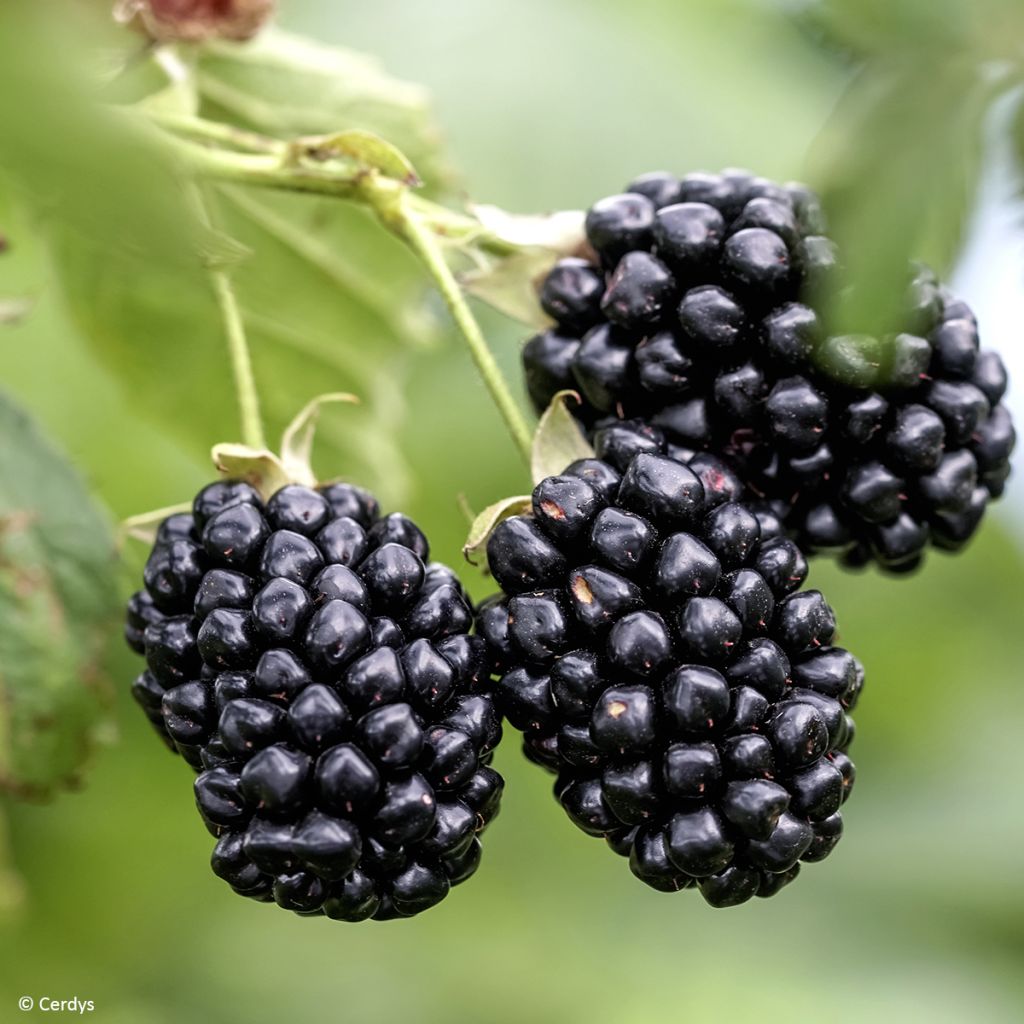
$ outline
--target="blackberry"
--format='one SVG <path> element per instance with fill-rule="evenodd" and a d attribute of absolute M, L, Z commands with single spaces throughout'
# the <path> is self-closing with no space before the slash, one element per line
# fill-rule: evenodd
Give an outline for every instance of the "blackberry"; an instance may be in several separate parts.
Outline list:
<path fill-rule="evenodd" d="M 502 728 L 489 688 L 490 660 L 484 640 L 470 634 L 472 609 L 454 572 L 430 560 L 427 540 L 415 524 L 401 514 L 382 517 L 374 497 L 350 484 L 281 487 L 266 503 L 245 483 L 219 482 L 198 493 L 191 514 L 173 516 L 162 523 L 144 572 L 145 586 L 129 601 L 125 631 L 129 646 L 146 657 L 146 669 L 133 684 L 133 695 L 166 743 L 196 771 L 195 797 L 202 819 L 216 839 L 212 869 L 240 894 L 299 912 L 352 921 L 410 916 L 437 903 L 474 872 L 480 860 L 480 834 L 497 812 L 503 781 L 489 765 Z"/>
<path fill-rule="evenodd" d="M 580 461 L 536 485 L 532 514 L 505 519 L 488 540 L 488 564 L 503 593 L 483 603 L 478 622 L 500 672 L 495 691 L 503 715 L 522 733 L 526 756 L 556 774 L 555 794 L 571 820 L 587 834 L 604 838 L 643 883 L 667 892 L 696 886 L 711 905 L 726 906 L 774 893 L 796 875 L 801 863 L 825 858 L 842 834 L 841 806 L 852 786 L 853 767 L 845 753 L 854 733 L 850 715 L 863 685 L 863 669 L 851 654 L 834 644 L 835 618 L 820 592 L 801 589 L 808 565 L 792 540 L 778 536 L 730 492 L 728 472 L 705 454 L 687 464 L 668 456 L 666 443 L 642 425 L 626 424 L 597 434 L 597 458 Z"/>
<path fill-rule="evenodd" d="M 572 410 L 591 437 L 618 421 L 639 419 L 663 432 L 669 443 L 691 452 L 705 449 L 725 459 L 749 492 L 771 504 L 783 528 L 807 553 L 832 552 L 851 568 L 873 562 L 896 573 L 915 569 L 929 544 L 950 551 L 964 546 L 1005 484 L 1016 434 L 1005 406 L 1006 373 L 997 353 L 979 350 L 976 318 L 923 267 L 913 272 L 903 319 L 882 338 L 825 326 L 829 297 L 844 289 L 838 252 L 827 236 L 818 200 L 805 186 L 776 184 L 741 171 L 692 175 L 681 178 L 662 172 L 640 176 L 622 194 L 597 201 L 585 219 L 594 262 L 575 257 L 558 262 L 541 286 L 542 305 L 557 325 L 528 341 L 522 355 L 530 398 L 541 411 L 559 389 L 576 389 L 584 400 Z"/>

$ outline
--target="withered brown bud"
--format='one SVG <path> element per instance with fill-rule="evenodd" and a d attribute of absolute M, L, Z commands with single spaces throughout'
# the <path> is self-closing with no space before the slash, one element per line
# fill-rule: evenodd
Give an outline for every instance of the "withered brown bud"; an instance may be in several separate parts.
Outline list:
<path fill-rule="evenodd" d="M 160 42 L 186 41 L 195 42 L 213 38 L 244 40 L 253 37 L 273 14 L 277 0 L 120 0 L 115 6 L 115 15 L 120 20 L 137 25 L 153 39 Z"/>

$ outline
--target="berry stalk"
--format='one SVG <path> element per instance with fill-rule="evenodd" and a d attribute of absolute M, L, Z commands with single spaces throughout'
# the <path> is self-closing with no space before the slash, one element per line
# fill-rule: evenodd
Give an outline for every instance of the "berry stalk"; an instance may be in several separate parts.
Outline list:
<path fill-rule="evenodd" d="M 241 424 L 242 443 L 254 449 L 266 449 L 267 445 L 261 418 L 259 400 L 242 313 L 229 274 L 223 270 L 210 267 L 209 272 L 212 287 L 221 313 L 230 360 Z M 189 188 L 189 195 L 199 221 L 205 227 L 213 231 L 214 226 L 199 186 L 194 185 Z"/>
<path fill-rule="evenodd" d="M 264 436 L 250 355 L 241 314 L 234 291 L 227 273 L 223 271 L 211 271 L 211 280 L 222 314 L 235 384 L 236 396 L 240 411 L 242 440 L 248 446 L 258 449 L 266 448 L 266 441 Z"/>
<path fill-rule="evenodd" d="M 526 462 L 531 460 L 532 433 L 514 398 L 455 277 L 445 259 L 434 233 L 427 229 L 403 196 L 399 206 L 399 215 L 395 228 L 418 255 L 433 278 L 468 348 L 480 375 L 503 419 L 511 437 Z"/>
<path fill-rule="evenodd" d="M 153 123 L 165 131 L 160 141 L 181 164 L 193 172 L 216 181 L 342 198 L 374 205 L 364 163 L 332 155 L 330 163 L 296 158 L 288 143 L 272 137 L 199 118 L 162 114 L 147 115 Z M 420 196 L 409 194 L 408 205 L 432 231 L 450 243 L 470 243 L 490 255 L 505 256 L 516 254 L 520 247 L 486 228 L 474 217 L 454 211 Z"/>
<path fill-rule="evenodd" d="M 177 157 L 194 173 L 219 181 L 319 194 L 360 202 L 372 209 L 381 222 L 414 250 L 434 280 L 471 355 L 479 373 L 523 458 L 529 463 L 532 439 L 531 431 L 446 260 L 440 240 L 471 243 L 482 250 L 505 256 L 518 248 L 490 232 L 474 218 L 455 213 L 412 194 L 404 182 L 370 171 L 360 160 L 337 156 L 318 164 L 287 143 L 194 118 L 161 118 L 157 123 L 172 133 L 167 139 Z M 227 277 L 219 273 L 214 277 L 229 333 L 244 418 L 253 412 L 258 426 L 255 390 L 242 387 L 247 371 L 248 355 Z M 204 146 L 176 134 L 188 135 L 211 143 L 233 145 L 246 153 Z"/>

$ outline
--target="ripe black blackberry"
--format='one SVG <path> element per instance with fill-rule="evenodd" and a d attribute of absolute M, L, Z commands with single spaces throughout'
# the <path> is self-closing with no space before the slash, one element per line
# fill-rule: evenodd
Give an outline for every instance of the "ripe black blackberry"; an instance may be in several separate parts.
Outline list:
<path fill-rule="evenodd" d="M 952 297 L 926 269 L 919 270 L 910 285 L 906 318 L 885 339 L 853 334 L 825 336 L 822 300 L 842 285 L 817 198 L 802 185 L 781 185 L 737 171 L 718 175 L 646 175 L 590 208 L 585 225 L 595 261 L 572 258 L 557 263 L 541 286 L 541 304 L 558 326 L 529 340 L 522 353 L 529 394 L 539 410 L 561 389 L 576 389 L 584 400 L 574 411 L 589 430 L 620 418 L 642 417 L 681 449 L 713 451 L 727 458 L 753 493 L 769 501 L 804 551 L 837 553 L 852 567 L 873 561 L 894 572 L 916 568 L 929 542 L 942 549 L 958 550 L 976 530 L 989 501 L 1002 493 L 1016 436 L 1009 413 L 1001 403 L 1007 376 L 997 353 L 979 350 L 977 324 L 968 306 Z"/>
<path fill-rule="evenodd" d="M 128 644 L 146 657 L 147 667 L 133 685 L 134 696 L 164 739 L 199 773 L 194 786 L 200 814 L 217 841 L 212 860 L 214 871 L 242 895 L 297 911 L 351 921 L 410 916 L 435 904 L 475 871 L 482 853 L 478 836 L 497 813 L 503 782 L 489 764 L 502 727 L 487 685 L 490 669 L 485 643 L 469 633 L 473 615 L 457 576 L 445 565 L 429 562 L 428 540 L 411 520 L 397 514 L 381 517 L 375 498 L 349 484 L 282 487 L 266 502 L 246 483 L 219 481 L 199 492 L 191 512 L 164 520 L 144 571 L 145 588 L 130 599 L 126 628 Z"/>
<path fill-rule="evenodd" d="M 851 789 L 855 771 L 845 751 L 853 737 L 852 709 L 863 685 L 862 667 L 850 653 L 832 644 L 836 621 L 820 592 L 800 589 L 808 567 L 797 546 L 736 499 L 740 483 L 713 456 L 697 456 L 689 466 L 668 456 L 650 431 L 625 426 L 598 434 L 597 459 L 582 460 L 536 485 L 531 513 L 501 521 L 488 542 L 488 563 L 504 594 L 484 603 L 477 620 L 501 674 L 495 692 L 508 721 L 523 733 L 526 756 L 557 774 L 555 793 L 574 824 L 626 856 L 635 875 L 653 888 L 670 891 L 697 886 L 710 904 L 721 907 L 776 893 L 807 862 L 826 858 L 842 834 L 840 807 Z"/>

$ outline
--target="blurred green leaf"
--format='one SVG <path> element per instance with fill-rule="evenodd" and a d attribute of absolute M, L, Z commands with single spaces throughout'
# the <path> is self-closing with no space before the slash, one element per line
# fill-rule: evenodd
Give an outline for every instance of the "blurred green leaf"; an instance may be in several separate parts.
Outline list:
<path fill-rule="evenodd" d="M 45 440 L 26 414 L 0 395 L 0 609 L 0 790 L 31 798 L 46 796 L 57 788 L 76 783 L 94 745 L 109 727 L 106 716 L 109 695 L 99 659 L 115 613 L 117 588 L 112 534 L 104 516 L 95 508 L 81 480 L 62 455 Z"/>
<path fill-rule="evenodd" d="M 2 179 L 0 182 L 0 326 L 17 323 L 27 315 L 32 306 L 32 300 L 20 292 L 23 286 L 20 282 L 11 284 L 10 261 L 3 258 L 8 252 L 11 246 L 10 233 L 13 227 L 13 211 L 6 197 Z"/>
<path fill-rule="evenodd" d="M 324 405 L 335 404 L 358 404 L 359 399 L 351 394 L 335 392 L 316 396 L 305 405 L 289 424 L 282 436 L 279 452 L 283 466 L 290 470 L 293 478 L 300 479 L 302 475 L 309 475 L 311 467 L 313 447 L 320 414 Z"/>
<path fill-rule="evenodd" d="M 13 864 L 10 847 L 9 830 L 4 809 L 0 806 L 0 924 L 4 922 L 23 906 L 25 895 L 25 889 L 23 881 Z"/>
<path fill-rule="evenodd" d="M 135 261 L 136 273 L 141 262 L 158 254 L 161 262 L 179 268 L 194 264 L 195 226 L 183 207 L 171 167 L 140 126 L 98 102 L 98 89 L 82 69 L 83 44 L 73 42 L 73 24 L 57 28 L 54 13 L 30 4 L 0 5 L 0 124 L 0 168 L 6 171 L 17 198 L 30 203 L 41 226 L 75 234 Z M 47 60 L 44 55 L 66 45 L 62 60 Z"/>
<path fill-rule="evenodd" d="M 818 38 L 853 56 L 864 58 L 902 46 L 920 50 L 959 39 L 963 43 L 966 33 L 964 24 L 970 20 L 966 5 L 954 0 L 823 0 L 799 7 L 797 16 Z"/>
<path fill-rule="evenodd" d="M 66 303 L 76 324 L 141 413 L 194 448 L 236 438 L 238 432 L 220 320 L 206 274 L 206 265 L 230 269 L 246 319 L 270 432 L 277 433 L 310 397 L 328 388 L 354 391 L 365 400 L 344 431 L 327 431 L 320 457 L 331 475 L 344 472 L 379 490 L 386 501 L 400 499 L 404 474 L 392 445 L 381 459 L 381 442 L 363 443 L 386 422 L 373 402 L 382 395 L 377 380 L 405 346 L 432 341 L 436 322 L 422 307 L 423 277 L 413 257 L 365 211 L 338 201 L 235 189 L 209 192 L 216 230 L 203 229 L 187 207 L 163 152 L 128 120 L 102 108 L 96 88 L 71 59 L 54 74 L 44 62 L 23 59 L 21 32 L 61 34 L 43 15 L 19 17 L 0 10 L 0 116 L 14 125 L 0 141 L 0 158 L 51 245 Z M 388 77 L 370 59 L 273 34 L 252 44 L 217 44 L 198 58 L 203 96 L 217 95 L 216 112 L 240 126 L 272 127 L 285 135 L 332 131 L 334 144 L 360 147 L 360 152 L 405 177 L 410 171 L 396 144 L 438 179 L 442 165 L 423 90 Z M 25 114 L 15 97 L 41 92 L 47 101 Z M 391 430 L 402 415 L 398 396 L 385 399 Z M 221 401 L 194 402 L 194 395 L 213 391 Z M 370 124 L 389 140 L 369 135 Z"/>
<path fill-rule="evenodd" d="M 821 189 L 831 228 L 852 286 L 833 311 L 833 330 L 843 333 L 887 333 L 898 323 L 909 279 L 909 260 L 924 259 L 941 274 L 949 270 L 958 252 L 977 189 L 983 121 L 993 97 L 994 84 L 969 61 L 950 59 L 937 68 L 930 60 L 862 71 L 846 94 L 816 147 L 813 177 Z"/>
<path fill-rule="evenodd" d="M 309 135 L 327 135 L 354 128 L 380 136 L 399 148 L 418 170 L 430 189 L 446 183 L 450 173 L 443 159 L 438 130 L 431 115 L 429 95 L 423 87 L 388 76 L 375 58 L 340 47 L 334 47 L 272 29 L 246 44 L 212 43 L 201 52 L 198 65 L 202 115 L 285 138 Z"/>
<path fill-rule="evenodd" d="M 536 329 L 544 329 L 550 325 L 550 320 L 540 307 L 538 300 L 538 283 L 552 266 L 557 257 L 554 252 L 543 250 L 527 250 L 491 263 L 485 267 L 464 272 L 460 276 L 460 282 L 466 291 L 510 318 Z"/>
<path fill-rule="evenodd" d="M 906 58 L 920 57 L 927 52 L 948 57 L 970 58 L 978 62 L 999 58 L 1020 61 L 1019 39 L 1024 28 L 1024 7 L 1016 0 L 916 0 L 817 0 L 798 8 L 797 17 L 820 41 L 860 59 L 890 55 L 899 52 Z"/>
<path fill-rule="evenodd" d="M 1014 169 L 1016 176 L 1018 192 L 1024 195 L 1024 99 L 1019 99 L 1014 113 L 1011 131 L 1011 147 L 1015 165 Z"/>

